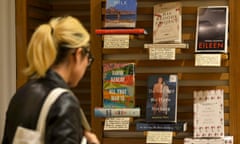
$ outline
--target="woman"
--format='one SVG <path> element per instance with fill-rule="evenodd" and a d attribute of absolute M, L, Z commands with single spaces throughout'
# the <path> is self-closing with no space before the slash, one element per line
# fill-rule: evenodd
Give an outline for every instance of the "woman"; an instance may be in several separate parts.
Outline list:
<path fill-rule="evenodd" d="M 51 90 L 57 87 L 60 87 L 68 89 L 75 87 L 82 78 L 86 70 L 91 64 L 93 59 L 88 48 L 90 38 L 89 34 L 80 22 L 76 18 L 69 16 L 65 17 L 60 17 L 52 19 L 49 23 L 40 25 L 33 34 L 28 47 L 27 56 L 28 66 L 25 71 L 30 80 L 19 89 L 13 97 L 10 102 L 6 116 L 6 122 L 3 140 L 3 144 L 11 144 L 17 127 L 20 126 L 31 129 L 35 129 L 41 107 L 46 97 Z M 70 93 L 63 93 L 56 101 L 51 108 L 47 117 L 45 135 L 45 144 L 78 144 L 81 142 L 83 135 L 86 137 L 89 143 L 99 143 L 96 135 L 90 132 L 84 131 L 81 124 L 80 107 L 78 99 Z"/>

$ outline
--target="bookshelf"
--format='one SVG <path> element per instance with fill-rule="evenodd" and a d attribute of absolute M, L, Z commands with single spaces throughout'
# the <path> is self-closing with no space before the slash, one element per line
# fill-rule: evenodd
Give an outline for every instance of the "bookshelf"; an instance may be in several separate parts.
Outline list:
<path fill-rule="evenodd" d="M 233 77 L 238 77 L 237 72 L 239 68 L 233 68 L 229 67 L 237 63 L 236 59 L 229 55 L 240 55 L 233 52 L 237 49 L 231 49 L 231 46 L 238 47 L 236 38 L 238 34 L 235 32 L 231 33 L 233 29 L 232 26 L 237 26 L 238 22 L 233 17 L 237 17 L 235 5 L 240 3 L 236 1 L 216 0 L 207 1 L 195 0 L 182 0 L 183 6 L 183 31 L 182 35 L 183 41 L 189 44 L 189 49 L 176 49 L 176 60 L 148 60 L 148 53 L 146 49 L 144 49 L 144 44 L 148 43 L 152 43 L 152 16 L 153 10 L 152 6 L 159 2 L 154 0 L 147 1 L 145 0 L 138 0 L 137 17 L 137 22 L 136 27 L 141 27 L 148 31 L 149 34 L 140 39 L 134 37 L 134 38 L 130 40 L 130 48 L 122 50 L 123 49 L 103 49 L 102 45 L 103 41 L 100 37 L 94 34 L 95 29 L 98 29 L 103 27 L 104 16 L 105 12 L 104 10 L 105 0 L 93 0 L 91 3 L 91 24 L 93 52 L 99 62 L 94 64 L 93 66 L 96 71 L 101 70 L 101 66 L 103 63 L 120 61 L 136 63 L 136 105 L 141 107 L 142 117 L 145 117 L 146 85 L 147 76 L 151 74 L 162 73 L 177 73 L 179 78 L 178 118 L 180 120 L 185 120 L 189 123 L 187 132 L 177 134 L 174 138 L 174 144 L 182 144 L 184 137 L 193 135 L 193 124 L 193 91 L 201 89 L 215 89 L 220 88 L 224 89 L 224 111 L 225 135 L 235 135 L 235 141 L 238 141 L 237 134 L 240 132 L 234 127 L 238 125 L 235 121 L 239 119 L 237 115 L 233 115 L 238 108 L 236 102 L 230 98 L 237 98 L 236 82 L 233 82 Z M 197 7 L 203 5 L 228 5 L 230 8 L 230 31 L 229 41 L 230 41 L 228 56 L 224 55 L 222 57 L 222 62 L 220 67 L 194 67 L 194 54 L 195 34 Z M 113 132 L 103 131 L 103 119 L 92 118 L 92 124 L 101 139 L 103 143 L 109 143 L 114 144 L 123 143 L 121 138 L 126 138 L 126 143 L 145 143 L 145 134 L 142 132 L 135 132 L 133 124 L 128 132 L 111 131 Z M 98 98 L 92 101 L 92 107 L 101 106 L 102 102 L 101 91 L 102 93 L 101 85 L 92 84 L 92 98 Z M 92 80 L 96 79 L 99 83 L 103 74 L 92 71 Z M 232 38 L 234 37 L 235 41 L 234 44 Z"/>
<path fill-rule="evenodd" d="M 183 3 L 183 26 L 184 30 L 182 35 L 184 42 L 189 43 L 189 49 L 177 49 L 177 56 L 175 61 L 163 61 L 156 60 L 148 61 L 147 50 L 143 48 L 145 43 L 152 43 L 152 38 L 151 34 L 141 37 L 133 36 L 130 41 L 130 48 L 125 50 L 113 49 L 102 49 L 102 37 L 95 34 L 96 29 L 102 28 L 103 22 L 104 9 L 105 0 L 92 0 L 82 2 L 75 0 L 66 1 L 62 0 L 51 0 L 47 1 L 33 0 L 16 0 L 16 7 L 17 12 L 16 19 L 21 20 L 16 23 L 18 27 L 16 28 L 17 34 L 17 82 L 19 87 L 26 79 L 22 75 L 21 70 L 26 64 L 25 53 L 27 40 L 37 22 L 45 22 L 49 16 L 55 16 L 67 13 L 78 17 L 84 20 L 91 33 L 91 42 L 92 50 L 95 60 L 91 69 L 83 83 L 76 89 L 81 97 L 83 93 L 87 98 L 91 93 L 91 98 L 83 101 L 87 104 L 86 108 L 91 107 L 86 111 L 91 112 L 91 122 L 93 129 L 101 139 L 103 144 L 115 144 L 134 143 L 145 144 L 145 134 L 142 132 L 135 132 L 134 125 L 130 125 L 130 130 L 126 132 L 103 132 L 103 125 L 104 119 L 94 118 L 94 108 L 102 104 L 102 76 L 100 72 L 102 71 L 102 63 L 114 61 L 126 61 L 131 62 L 133 61 L 137 63 L 137 73 L 136 77 L 137 83 L 137 93 L 139 94 L 137 98 L 137 104 L 144 109 L 146 84 L 145 82 L 148 74 L 160 72 L 162 73 L 177 72 L 179 76 L 180 80 L 178 115 L 178 119 L 186 119 L 191 122 L 192 120 L 192 92 L 197 89 L 224 88 L 225 92 L 224 98 L 225 114 L 224 112 L 225 126 L 225 131 L 226 135 L 233 135 L 235 144 L 240 143 L 240 123 L 239 125 L 240 117 L 239 115 L 240 107 L 239 103 L 240 99 L 239 95 L 240 91 L 239 87 L 240 71 L 239 62 L 240 52 L 240 43 L 239 39 L 240 35 L 240 22 L 239 17 L 240 9 L 238 8 L 240 4 L 240 0 L 181 0 Z M 221 67 L 215 68 L 208 68 L 204 67 L 198 68 L 194 67 L 194 59 L 193 57 L 197 6 L 204 4 L 228 4 L 230 12 L 229 19 L 229 53 L 222 56 L 222 62 Z M 151 33 L 152 25 L 152 6 L 160 1 L 155 0 L 139 0 L 138 10 L 137 27 L 144 28 Z M 182 144 L 184 136 L 192 134 L 191 128 L 186 132 L 174 138 L 174 144 Z M 31 9 L 31 15 L 27 15 L 27 9 Z M 43 9 L 44 13 L 40 12 L 34 8 Z M 90 92 L 82 92 L 81 87 Z M 46 10 L 50 10 L 50 14 L 45 14 Z"/>

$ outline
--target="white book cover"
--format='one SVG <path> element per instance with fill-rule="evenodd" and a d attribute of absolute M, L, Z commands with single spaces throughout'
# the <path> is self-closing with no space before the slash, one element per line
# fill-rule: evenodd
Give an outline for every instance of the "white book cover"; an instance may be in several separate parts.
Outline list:
<path fill-rule="evenodd" d="M 209 138 L 211 139 L 207 138 L 184 138 L 184 144 L 233 144 L 233 136 L 224 136 L 224 138 Z"/>
<path fill-rule="evenodd" d="M 223 104 L 224 98 L 224 91 L 219 89 L 215 90 L 212 90 L 194 91 L 194 138 L 217 138 L 224 137 L 224 102 Z"/>
<path fill-rule="evenodd" d="M 196 34 L 195 39 L 196 37 L 195 48 L 195 52 L 221 52 L 225 53 L 227 52 L 228 44 L 228 15 L 229 13 L 228 6 L 210 6 L 206 7 L 198 7 L 197 15 L 196 30 Z"/>
<path fill-rule="evenodd" d="M 225 144 L 224 141 L 224 139 L 223 138 L 213 139 L 198 139 L 188 138 L 184 138 L 184 144 Z"/>
<path fill-rule="evenodd" d="M 165 2 L 167 3 L 162 3 L 154 5 L 153 12 L 153 43 L 181 43 L 182 41 L 182 6 L 181 2 Z"/>

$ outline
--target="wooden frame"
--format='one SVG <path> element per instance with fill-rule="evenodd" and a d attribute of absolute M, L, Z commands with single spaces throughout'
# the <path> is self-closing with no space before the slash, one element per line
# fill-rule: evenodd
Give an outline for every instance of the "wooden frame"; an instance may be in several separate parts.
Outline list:
<path fill-rule="evenodd" d="M 240 33 L 240 27 L 239 29 L 240 22 L 239 17 L 240 9 L 237 7 L 240 5 L 240 1 L 236 0 L 229 0 L 229 11 L 230 13 L 229 30 L 229 84 L 230 88 L 229 93 L 230 93 L 229 100 L 229 129 L 230 135 L 234 135 L 234 143 L 236 144 L 240 143 L 240 123 L 239 125 L 240 118 L 239 113 L 240 109 L 240 105 L 238 103 L 240 100 L 239 94 L 240 92 L 239 84 L 240 76 L 240 69 L 239 65 L 240 63 L 239 59 L 240 55 L 240 39 L 239 41 Z M 96 60 L 93 65 L 91 71 L 91 104 L 92 114 L 91 112 L 92 119 L 91 123 L 94 131 L 103 141 L 102 136 L 103 138 L 102 120 L 94 117 L 93 109 L 97 106 L 102 104 L 102 99 L 101 97 L 102 93 L 102 83 L 101 78 L 102 76 L 100 72 L 98 72 L 102 70 L 102 56 L 101 37 L 95 35 L 95 29 L 101 28 L 102 21 L 101 18 L 101 8 L 102 0 L 91 0 L 91 45 L 95 59 Z M 27 0 L 16 0 L 16 34 L 17 66 L 17 86 L 19 86 L 27 79 L 22 75 L 21 71 L 26 65 L 25 55 L 27 43 Z M 133 143 L 137 142 L 140 143 L 144 141 L 143 139 L 131 140 L 133 139 L 125 139 L 129 143 Z M 104 143 L 110 143 L 116 140 L 115 138 L 108 138 Z M 182 141 L 176 142 L 181 143 Z"/>

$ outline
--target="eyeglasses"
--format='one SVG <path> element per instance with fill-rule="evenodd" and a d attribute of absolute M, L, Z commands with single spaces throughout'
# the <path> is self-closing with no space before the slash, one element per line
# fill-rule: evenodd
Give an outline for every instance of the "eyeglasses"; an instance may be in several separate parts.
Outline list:
<path fill-rule="evenodd" d="M 82 47 L 83 52 L 82 50 L 82 52 L 83 54 L 88 56 L 88 67 L 90 67 L 94 60 L 94 58 L 91 53 L 89 49 L 90 48 L 84 47 Z"/>

